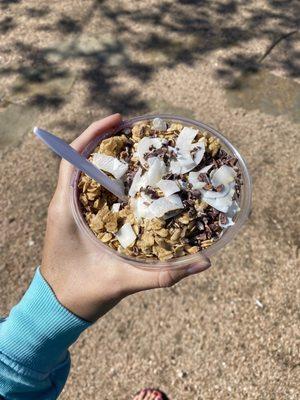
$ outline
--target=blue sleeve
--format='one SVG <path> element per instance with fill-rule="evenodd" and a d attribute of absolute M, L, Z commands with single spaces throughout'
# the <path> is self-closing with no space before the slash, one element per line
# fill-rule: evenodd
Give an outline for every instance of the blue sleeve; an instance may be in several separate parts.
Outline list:
<path fill-rule="evenodd" d="M 40 399 L 47 400 L 57 399 L 66 381 L 70 367 L 70 359 L 68 347 L 77 340 L 81 332 L 92 324 L 81 319 L 70 312 L 60 304 L 52 290 L 42 276 L 38 268 L 32 283 L 21 300 L 11 311 L 7 318 L 0 320 L 0 398 L 17 400 L 21 399 L 32 400 Z"/>

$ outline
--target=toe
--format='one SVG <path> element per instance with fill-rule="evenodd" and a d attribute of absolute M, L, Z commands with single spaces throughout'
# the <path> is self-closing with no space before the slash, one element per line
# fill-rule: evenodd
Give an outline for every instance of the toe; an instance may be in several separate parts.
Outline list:
<path fill-rule="evenodd" d="M 146 400 L 147 390 L 143 389 L 145 390 L 140 391 L 133 399 L 134 400 Z"/>
<path fill-rule="evenodd" d="M 153 392 L 150 388 L 148 391 L 147 389 L 147 393 L 145 399 L 146 400 L 153 400 L 152 395 Z"/>
<path fill-rule="evenodd" d="M 152 400 L 161 400 L 161 396 L 160 393 L 155 390 L 150 390 L 149 393 L 149 399 L 148 397 L 145 399 L 149 400 L 147 399 Z"/>
<path fill-rule="evenodd" d="M 162 394 L 158 391 L 154 389 L 143 389 L 132 399 L 135 400 L 162 400 Z"/>

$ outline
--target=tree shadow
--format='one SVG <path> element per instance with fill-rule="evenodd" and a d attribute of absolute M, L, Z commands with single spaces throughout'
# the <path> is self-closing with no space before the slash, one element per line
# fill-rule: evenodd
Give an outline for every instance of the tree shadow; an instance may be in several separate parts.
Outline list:
<path fill-rule="evenodd" d="M 44 24 L 39 26 L 39 30 L 44 31 L 48 31 L 59 32 L 65 35 L 76 34 L 80 33 L 82 31 L 82 27 L 78 20 L 76 20 L 66 15 L 62 15 L 61 18 L 58 19 L 54 25 L 52 24 Z"/>
<path fill-rule="evenodd" d="M 50 12 L 50 8 L 48 7 L 43 7 L 39 8 L 33 7 L 27 7 L 25 10 L 27 16 L 31 18 L 40 18 L 45 16 L 49 14 Z"/>
<path fill-rule="evenodd" d="M 13 18 L 11 17 L 5 17 L 4 19 L 0 20 L 0 34 L 5 34 L 9 32 L 10 31 L 15 28 L 16 24 L 13 20 Z"/>
<path fill-rule="evenodd" d="M 138 7 L 134 9 L 125 2 L 116 4 L 105 0 L 95 0 L 87 10 L 85 15 L 74 19 L 65 14 L 61 14 L 54 24 L 47 23 L 48 14 L 53 11 L 48 8 L 26 8 L 27 17 L 42 19 L 36 29 L 58 32 L 64 40 L 56 46 L 51 45 L 40 47 L 23 43 L 19 41 L 14 44 L 14 49 L 19 52 L 22 61 L 0 68 L 0 74 L 5 75 L 16 74 L 20 77 L 18 87 L 14 87 L 15 93 L 26 92 L 32 83 L 41 87 L 40 93 L 35 91 L 30 103 L 43 108 L 47 106 L 57 108 L 66 101 L 66 95 L 43 92 L 44 84 L 66 79 L 73 75 L 72 64 L 81 64 L 76 78 L 81 80 L 89 87 L 85 105 L 103 107 L 112 111 L 119 110 L 129 114 L 149 111 L 149 105 L 143 95 L 143 84 L 150 80 L 157 72 L 164 68 L 172 69 L 181 64 L 191 66 L 209 56 L 212 51 L 223 50 L 224 55 L 216 69 L 216 78 L 225 85 L 232 88 L 237 88 L 241 74 L 256 74 L 264 64 L 270 67 L 279 66 L 290 77 L 300 77 L 299 52 L 297 48 L 300 6 L 299 1 L 289 0 L 269 0 L 264 10 L 254 3 L 246 0 L 234 1 L 185 0 L 178 2 L 163 0 L 149 8 Z M 86 25 L 92 17 L 98 18 L 100 29 L 103 19 L 109 28 L 109 40 L 103 39 L 101 31 L 94 37 L 88 37 L 86 43 L 81 42 Z M 265 54 L 245 50 L 254 40 L 266 40 L 269 44 Z M 268 56 L 278 42 L 285 46 L 288 57 L 273 60 Z M 136 88 L 127 88 L 118 81 L 120 77 L 128 76 L 141 84 Z M 7 33 L 14 26 L 11 20 L 2 26 L 3 33 Z M 0 5 L 18 4 L 19 0 L 3 0 Z M 290 31 L 295 33 L 289 36 Z"/>
<path fill-rule="evenodd" d="M 2 9 L 6 9 L 10 7 L 10 5 L 21 3 L 22 0 L 0 0 L 0 8 Z"/>

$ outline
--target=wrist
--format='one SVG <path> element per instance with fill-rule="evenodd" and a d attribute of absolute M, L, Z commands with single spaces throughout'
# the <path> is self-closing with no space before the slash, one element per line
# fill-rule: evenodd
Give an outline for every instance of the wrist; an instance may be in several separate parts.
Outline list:
<path fill-rule="evenodd" d="M 42 275 L 63 307 L 79 318 L 91 323 L 94 322 L 105 314 L 122 300 L 125 296 L 120 290 L 116 289 L 114 285 L 108 282 L 106 283 L 102 281 L 95 282 L 95 273 L 90 268 L 85 269 L 73 267 L 70 271 L 68 267 L 61 268 L 56 273 L 48 264 L 44 264 L 41 268 Z"/>

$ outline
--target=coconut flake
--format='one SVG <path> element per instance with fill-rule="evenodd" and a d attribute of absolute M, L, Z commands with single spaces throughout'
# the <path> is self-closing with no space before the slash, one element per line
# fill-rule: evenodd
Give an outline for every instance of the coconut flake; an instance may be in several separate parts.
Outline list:
<path fill-rule="evenodd" d="M 192 185 L 193 189 L 202 189 L 206 184 L 206 182 L 203 182 L 199 181 L 198 176 L 199 178 L 200 171 L 198 172 L 190 172 L 188 176 L 188 180 L 191 185 Z"/>
<path fill-rule="evenodd" d="M 138 156 L 140 163 L 144 166 L 146 165 L 146 161 L 144 157 L 144 155 L 148 152 L 149 152 L 150 147 L 152 146 L 157 149 L 161 148 L 162 146 L 162 140 L 158 138 L 154 138 L 144 137 L 138 142 L 137 146 L 137 150 Z"/>
<path fill-rule="evenodd" d="M 224 213 L 227 213 L 232 204 L 232 199 L 235 191 L 234 188 L 234 183 L 230 183 L 232 184 L 229 184 L 229 189 L 228 193 L 224 196 L 223 197 L 211 198 L 207 196 L 207 191 L 203 191 L 202 194 L 202 200 L 213 207 L 214 208 Z"/>
<path fill-rule="evenodd" d="M 221 223 L 219 219 L 219 226 L 225 229 L 225 228 L 229 228 L 227 227 L 234 225 L 233 219 L 231 217 L 227 217 L 227 222 L 224 224 Z"/>
<path fill-rule="evenodd" d="M 227 217 L 229 218 L 233 218 L 240 209 L 239 204 L 235 201 L 233 201 L 231 206 L 230 207 L 227 212 Z"/>
<path fill-rule="evenodd" d="M 169 153 L 173 152 L 173 153 L 177 154 L 177 150 L 176 147 L 170 146 L 168 144 L 167 149 Z"/>
<path fill-rule="evenodd" d="M 178 153 L 177 156 L 177 160 L 172 160 L 170 164 L 170 170 L 173 174 L 177 174 L 177 175 L 186 173 L 196 167 L 196 165 L 190 153 L 185 152 L 183 153 Z"/>
<path fill-rule="evenodd" d="M 139 168 L 134 176 L 133 180 L 128 193 L 130 197 L 134 197 L 137 192 L 139 191 L 143 184 L 142 175 L 142 170 L 143 169 Z"/>
<path fill-rule="evenodd" d="M 227 220 L 228 221 L 224 224 L 221 223 L 219 219 L 219 223 L 220 227 L 224 228 L 228 228 L 230 226 L 234 225 L 235 222 L 233 220 L 234 217 L 239 210 L 240 212 L 240 208 L 237 202 L 235 201 L 233 201 L 226 214 Z"/>
<path fill-rule="evenodd" d="M 178 147 L 182 152 L 185 148 L 188 152 L 191 148 L 191 146 L 193 141 L 198 133 L 198 130 L 192 129 L 194 128 L 184 127 L 181 131 L 176 141 L 176 147 Z"/>
<path fill-rule="evenodd" d="M 211 164 L 207 166 L 206 166 L 199 170 L 199 173 L 206 173 L 215 165 Z"/>
<path fill-rule="evenodd" d="M 202 200 L 214 208 L 221 212 L 226 213 L 228 210 L 231 204 L 231 200 L 225 197 L 219 198 L 208 198 L 202 197 Z"/>
<path fill-rule="evenodd" d="M 177 155 L 177 160 L 172 160 L 170 164 L 170 169 L 173 174 L 181 174 L 186 173 L 190 171 L 196 167 L 201 161 L 204 155 L 205 151 L 205 144 L 202 138 L 197 143 L 193 144 L 192 142 L 195 138 L 198 133 L 198 131 L 192 128 L 184 127 L 180 133 L 176 141 Z M 193 157 L 192 158 L 191 151 L 197 149 Z"/>
<path fill-rule="evenodd" d="M 116 179 L 120 179 L 126 172 L 128 168 L 128 164 L 124 162 L 119 161 L 117 158 L 100 153 L 94 153 L 92 161 L 95 166 L 101 170 L 109 173 L 113 175 Z"/>
<path fill-rule="evenodd" d="M 236 172 L 231 167 L 224 165 L 217 169 L 218 170 L 213 170 L 210 175 L 212 186 L 216 187 L 220 185 L 226 185 L 234 181 L 234 179 L 236 176 Z"/>
<path fill-rule="evenodd" d="M 157 157 L 153 157 L 148 159 L 149 168 L 145 175 L 145 184 L 150 186 L 155 187 L 157 183 L 161 180 L 163 176 L 166 172 L 166 166 L 164 162 L 164 161 Z"/>
<path fill-rule="evenodd" d="M 194 147 L 198 147 L 198 148 L 194 156 L 194 162 L 196 166 L 201 162 L 205 152 L 205 144 L 202 142 L 198 142 L 197 146 Z"/>
<path fill-rule="evenodd" d="M 119 211 L 120 209 L 121 203 L 114 203 L 111 208 L 111 211 L 114 213 Z"/>
<path fill-rule="evenodd" d="M 181 167 L 179 163 L 179 162 L 172 160 L 170 163 L 170 171 L 172 174 L 179 175 L 181 174 Z"/>
<path fill-rule="evenodd" d="M 202 189 L 201 192 L 203 196 L 203 197 L 213 199 L 225 197 L 228 193 L 231 188 L 231 186 L 229 185 L 227 185 L 219 192 L 211 190 L 206 190 Z"/>
<path fill-rule="evenodd" d="M 136 235 L 132 228 L 130 223 L 125 223 L 117 233 L 116 236 L 119 242 L 123 248 L 127 248 L 129 246 L 133 244 L 136 239 Z"/>
<path fill-rule="evenodd" d="M 148 160 L 149 168 L 147 172 L 142 176 L 142 170 L 143 169 L 139 168 L 134 177 L 128 195 L 133 198 L 139 190 L 148 186 L 156 187 L 157 183 L 162 179 L 162 177 L 166 172 L 166 165 L 162 160 L 157 157 L 153 157 Z"/>
<path fill-rule="evenodd" d="M 190 153 L 185 151 L 177 154 L 177 159 L 180 165 L 184 168 L 189 168 L 195 165 L 194 160 Z"/>
<path fill-rule="evenodd" d="M 225 197 L 229 192 L 230 190 L 234 189 L 234 179 L 236 175 L 235 171 L 230 167 L 224 165 L 216 170 L 211 171 L 210 175 L 210 179 L 212 184 L 215 188 L 221 185 L 225 187 L 219 192 L 215 191 L 209 191 L 202 190 L 202 195 L 207 199 L 213 199 Z"/>
<path fill-rule="evenodd" d="M 160 131 L 164 131 L 167 130 L 167 125 L 165 121 L 163 119 L 159 118 L 154 118 L 152 124 L 153 129 Z"/>
<path fill-rule="evenodd" d="M 165 180 L 161 179 L 157 184 L 157 187 L 163 192 L 165 196 L 169 196 L 181 190 L 179 186 L 177 181 L 169 180 Z"/>
<path fill-rule="evenodd" d="M 148 196 L 143 193 L 141 193 L 141 197 L 133 199 L 132 200 L 132 204 L 134 212 L 134 214 L 137 220 L 139 220 L 142 218 L 150 219 L 154 217 L 153 216 L 149 210 L 149 206 L 151 205 L 152 201 L 152 199 Z"/>
<path fill-rule="evenodd" d="M 175 194 L 172 195 L 168 197 L 162 197 L 158 199 L 153 201 L 149 208 L 149 212 L 155 217 L 159 218 L 163 216 L 170 211 L 176 210 L 179 209 L 184 208 L 184 207 L 181 200 L 179 196 Z"/>

